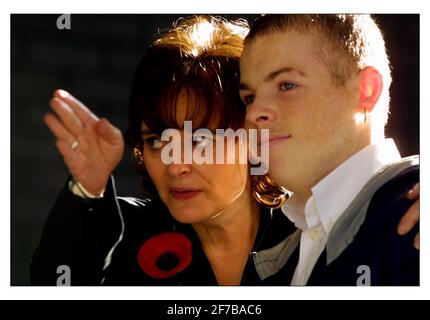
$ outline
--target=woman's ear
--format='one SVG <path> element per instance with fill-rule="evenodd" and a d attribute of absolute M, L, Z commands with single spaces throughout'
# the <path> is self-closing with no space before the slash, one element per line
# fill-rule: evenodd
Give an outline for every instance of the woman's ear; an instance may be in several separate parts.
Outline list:
<path fill-rule="evenodd" d="M 378 70 L 373 67 L 366 67 L 360 72 L 359 95 L 359 103 L 357 112 L 371 112 L 374 108 L 380 97 L 382 91 L 383 85 L 382 77 L 378 71 Z"/>

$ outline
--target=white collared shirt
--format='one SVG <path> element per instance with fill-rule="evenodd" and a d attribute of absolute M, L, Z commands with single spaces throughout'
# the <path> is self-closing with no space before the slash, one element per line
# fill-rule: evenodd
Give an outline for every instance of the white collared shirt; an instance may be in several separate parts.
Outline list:
<path fill-rule="evenodd" d="M 361 150 L 345 161 L 314 186 L 311 190 L 312 194 L 304 207 L 293 194 L 282 207 L 283 212 L 302 232 L 300 243 L 299 260 L 290 285 L 306 285 L 312 271 L 327 242 L 328 236 L 334 224 L 368 181 L 385 166 L 401 159 L 400 155 L 392 139 L 386 139 L 380 143 L 370 145 Z"/>

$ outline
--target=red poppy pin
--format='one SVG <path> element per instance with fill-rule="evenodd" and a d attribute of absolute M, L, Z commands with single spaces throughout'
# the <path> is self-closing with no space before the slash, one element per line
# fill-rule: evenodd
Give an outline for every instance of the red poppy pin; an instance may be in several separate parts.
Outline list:
<path fill-rule="evenodd" d="M 171 276 L 183 270 L 191 263 L 192 257 L 192 245 L 189 239 L 180 233 L 174 232 L 166 232 L 151 238 L 144 243 L 139 250 L 137 258 L 141 269 L 150 276 L 157 279 L 166 278 Z"/>

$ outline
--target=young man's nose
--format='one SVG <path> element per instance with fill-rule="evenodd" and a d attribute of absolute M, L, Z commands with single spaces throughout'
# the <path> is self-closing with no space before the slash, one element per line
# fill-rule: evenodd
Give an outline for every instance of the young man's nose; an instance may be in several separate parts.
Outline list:
<path fill-rule="evenodd" d="M 272 124 L 276 120 L 277 116 L 274 110 L 269 107 L 264 105 L 259 102 L 255 101 L 253 104 L 248 107 L 246 115 L 246 121 L 250 122 L 259 128 L 266 128 Z"/>

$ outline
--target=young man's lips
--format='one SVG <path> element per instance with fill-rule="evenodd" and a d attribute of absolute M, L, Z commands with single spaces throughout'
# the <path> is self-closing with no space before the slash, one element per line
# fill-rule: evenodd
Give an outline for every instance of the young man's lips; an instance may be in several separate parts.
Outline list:
<path fill-rule="evenodd" d="M 178 200 L 187 200 L 196 197 L 201 191 L 200 189 L 192 188 L 170 188 L 169 190 L 173 197 Z"/>
<path fill-rule="evenodd" d="M 270 147 L 276 144 L 286 140 L 290 138 L 291 138 L 292 135 L 290 133 L 289 135 L 281 136 L 273 136 L 266 140 L 261 141 L 261 144 L 266 144 L 268 143 Z"/>

